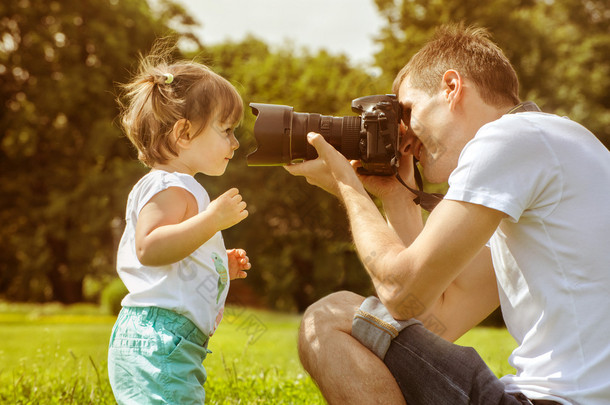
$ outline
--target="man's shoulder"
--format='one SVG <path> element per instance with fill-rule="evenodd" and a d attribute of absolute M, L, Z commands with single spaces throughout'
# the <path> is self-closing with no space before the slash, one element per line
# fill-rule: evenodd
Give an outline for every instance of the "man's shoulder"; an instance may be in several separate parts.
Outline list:
<path fill-rule="evenodd" d="M 506 114 L 495 120 L 483 125 L 479 131 L 480 134 L 485 134 L 489 132 L 504 134 L 519 133 L 535 131 L 539 131 L 550 123 L 549 122 L 561 118 L 555 115 L 537 112 L 524 112 L 526 113 Z"/>
<path fill-rule="evenodd" d="M 509 115 L 505 115 L 494 121 L 487 123 L 480 128 L 464 150 L 475 150 L 482 149 L 488 151 L 500 151 L 514 148 L 517 151 L 529 146 L 534 147 L 542 138 L 538 135 L 543 131 L 540 126 L 535 123 L 540 117 L 524 117 L 525 114 L 513 114 Z"/>
<path fill-rule="evenodd" d="M 528 147 L 535 148 L 537 144 L 540 148 L 544 145 L 569 142 L 569 138 L 579 133 L 588 136 L 592 135 L 588 130 L 581 125 L 565 117 L 561 117 L 557 115 L 539 112 L 524 112 L 526 113 L 506 114 L 496 120 L 483 125 L 476 134 L 474 139 L 480 141 L 491 140 L 496 144 L 501 144 L 507 146 L 512 144 L 522 149 Z"/>
<path fill-rule="evenodd" d="M 590 132 L 585 127 L 565 116 L 560 116 L 555 114 L 540 112 L 522 112 L 524 113 L 506 114 L 497 119 L 486 124 L 482 127 L 480 132 L 484 132 L 489 130 L 507 133 L 516 132 L 520 133 L 535 132 L 555 132 L 559 129 L 563 131 L 575 131 Z"/>

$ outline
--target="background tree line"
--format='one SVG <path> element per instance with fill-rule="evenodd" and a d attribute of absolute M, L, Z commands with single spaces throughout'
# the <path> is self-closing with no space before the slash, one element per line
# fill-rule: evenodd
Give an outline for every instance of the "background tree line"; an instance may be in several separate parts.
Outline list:
<path fill-rule="evenodd" d="M 153 10 L 145 0 L 85 0 L 79 1 L 18 0 L 0 3 L 0 224 L 0 298 L 15 300 L 75 302 L 95 298 L 101 287 L 114 277 L 115 244 L 121 232 L 126 197 L 133 184 L 146 171 L 117 127 L 116 84 L 125 82 L 136 65 L 138 52 L 146 53 L 156 38 L 173 34 L 190 45 L 183 56 L 201 60 L 234 83 L 247 103 L 258 102 L 292 105 L 296 111 L 351 116 L 350 101 L 360 96 L 388 92 L 395 74 L 441 23 L 462 21 L 488 27 L 517 69 L 521 83 L 521 98 L 534 100 L 546 111 L 566 115 L 586 125 L 608 146 L 610 142 L 610 20 L 610 13 L 603 0 L 491 0 L 483 6 L 476 0 L 375 0 L 387 24 L 377 37 L 382 49 L 374 57 L 381 74 L 375 77 L 343 56 L 290 48 L 273 49 L 255 37 L 214 46 L 203 45 L 191 32 L 196 23 L 177 2 L 160 1 Z M 334 198 L 275 167 L 246 167 L 245 155 L 255 147 L 252 132 L 254 117 L 248 108 L 237 134 L 242 145 L 224 177 L 200 179 L 213 198 L 228 188 L 238 186 L 249 204 L 250 218 L 225 232 L 226 245 L 246 248 L 255 267 L 246 282 L 266 305 L 280 309 L 303 310 L 311 301 L 340 288 L 368 294 L 373 289 L 353 249 L 343 210 Z"/>

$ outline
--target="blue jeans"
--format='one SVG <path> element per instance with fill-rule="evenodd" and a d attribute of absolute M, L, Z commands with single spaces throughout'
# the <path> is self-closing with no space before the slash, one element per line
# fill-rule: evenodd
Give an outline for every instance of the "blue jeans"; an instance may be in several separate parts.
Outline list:
<path fill-rule="evenodd" d="M 202 363 L 208 353 L 207 346 L 208 338 L 187 318 L 170 310 L 154 307 L 124 307 L 119 315 L 111 335 L 108 357 L 108 372 L 112 389 L 118 404 L 146 405 L 151 404 L 203 404 L 205 399 L 204 383 L 207 375 Z"/>
<path fill-rule="evenodd" d="M 428 330 L 419 323 L 406 328 L 392 341 L 384 359 L 384 362 L 395 378 L 408 404 L 459 404 L 488 405 L 521 404 L 522 402 L 512 395 L 505 392 L 505 386 L 488 367 L 473 348 L 451 344 Z"/>
<path fill-rule="evenodd" d="M 396 380 L 408 405 L 458 405 L 462 404 L 485 405 L 552 404 L 552 401 L 531 401 L 523 395 L 506 393 L 504 385 L 489 368 L 473 348 L 455 345 L 430 332 L 417 320 L 395 321 L 376 297 L 368 297 L 355 315 L 352 327 L 352 335 L 375 354 L 382 359 Z"/>

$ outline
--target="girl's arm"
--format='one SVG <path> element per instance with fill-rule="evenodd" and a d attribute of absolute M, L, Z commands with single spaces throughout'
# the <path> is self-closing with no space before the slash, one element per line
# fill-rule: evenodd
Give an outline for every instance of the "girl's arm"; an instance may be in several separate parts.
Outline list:
<path fill-rule="evenodd" d="M 142 209 L 139 214 L 136 226 L 136 249 L 137 257 L 143 265 L 152 266 L 161 266 L 177 262 L 185 258 L 213 236 L 218 231 L 229 228 L 247 217 L 246 204 L 236 188 L 231 189 L 210 203 L 206 210 L 199 213 L 195 197 L 185 189 L 178 187 L 170 187 L 154 196 Z"/>

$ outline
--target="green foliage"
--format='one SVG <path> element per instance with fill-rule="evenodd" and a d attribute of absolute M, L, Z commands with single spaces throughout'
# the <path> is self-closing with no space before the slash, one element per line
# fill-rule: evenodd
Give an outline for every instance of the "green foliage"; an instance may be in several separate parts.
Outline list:
<path fill-rule="evenodd" d="M 125 2 L 112 1 L 69 3 L 20 0 L 3 6 L 0 57 L 1 92 L 8 108 L 0 114 L 0 126 L 4 128 L 0 151 L 0 163 L 4 176 L 0 186 L 3 223 L 9 224 L 0 233 L 5 243 L 0 246 L 0 293 L 10 299 L 71 302 L 83 300 L 83 279 L 95 277 L 104 280 L 113 273 L 115 250 L 122 228 L 121 220 L 128 191 L 144 171 L 116 125 L 115 83 L 126 82 L 139 52 L 147 53 L 154 39 L 169 32 L 169 27 L 180 27 L 183 38 L 192 38 L 187 31 L 194 22 L 179 5 L 164 0 L 152 11 L 144 0 Z M 369 292 L 369 282 L 355 255 L 340 204 L 321 191 L 312 189 L 279 168 L 245 168 L 245 153 L 254 146 L 251 130 L 255 118 L 247 111 L 240 135 L 243 145 L 226 177 L 201 180 L 213 196 L 237 184 L 250 204 L 251 219 L 226 233 L 227 244 L 246 247 L 256 267 L 248 281 L 273 307 L 302 310 L 315 299 L 340 287 Z M 346 57 L 320 52 L 314 55 L 286 48 L 273 51 L 256 38 L 202 49 L 194 53 L 237 85 L 247 101 L 293 104 L 297 111 L 350 115 L 350 100 L 357 97 L 384 90 L 372 77 L 350 66 Z"/>
<path fill-rule="evenodd" d="M 103 275 L 113 271 L 114 250 L 119 226 L 111 226 L 123 217 L 125 200 L 130 187 L 143 172 L 114 122 L 117 112 L 114 91 L 115 82 L 125 82 L 139 52 L 150 47 L 156 37 L 170 33 L 168 26 L 181 9 L 169 9 L 158 17 L 149 9 L 146 0 L 120 1 L 111 0 L 66 2 L 39 0 L 17 0 L 1 3 L 0 8 L 0 97 L 4 105 L 0 112 L 0 169 L 3 179 L 0 183 L 0 219 L 4 225 L 0 231 L 0 292 L 9 298 L 21 300 L 56 300 L 67 303 L 81 301 L 83 280 L 87 274 Z"/>
<path fill-rule="evenodd" d="M 109 313 L 113 315 L 118 315 L 121 309 L 121 302 L 123 298 L 127 295 L 128 291 L 121 279 L 115 278 L 102 291 L 100 303 L 102 307 Z"/>
<path fill-rule="evenodd" d="M 439 24 L 462 22 L 487 27 L 498 44 L 505 52 L 515 67 L 521 83 L 521 98 L 534 100 L 546 111 L 568 116 L 592 130 L 606 145 L 610 146 L 610 83 L 605 79 L 610 73 L 610 13 L 604 0 L 570 0 L 556 1 L 534 0 L 495 0 L 486 2 L 484 6 L 476 0 L 449 1 L 445 0 L 376 0 L 377 7 L 388 22 L 379 39 L 384 48 L 376 55 L 377 64 L 384 69 L 384 75 L 389 81 L 432 34 Z"/>

